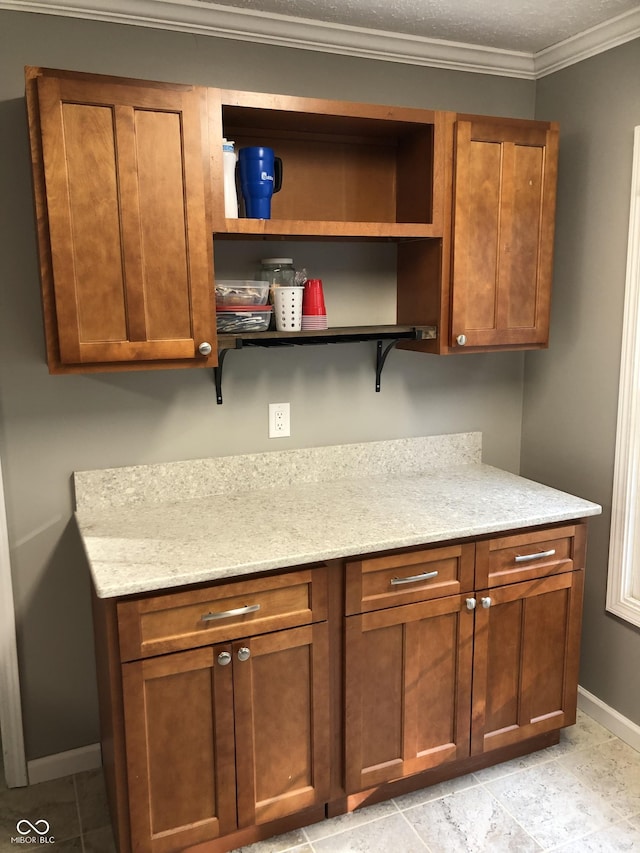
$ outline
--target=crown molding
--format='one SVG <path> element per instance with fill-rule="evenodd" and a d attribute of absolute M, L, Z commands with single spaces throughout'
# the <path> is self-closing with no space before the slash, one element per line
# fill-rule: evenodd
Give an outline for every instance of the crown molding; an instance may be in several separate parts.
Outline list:
<path fill-rule="evenodd" d="M 342 25 L 230 7 L 196 0 L 47 0 L 0 0 L 0 9 L 37 13 L 170 30 L 398 63 L 534 80 L 640 36 L 640 8 L 622 15 L 537 53 L 504 50 L 483 46 Z"/>
<path fill-rule="evenodd" d="M 600 25 L 587 30 L 535 54 L 534 59 L 535 78 L 538 79 L 598 54 L 640 37 L 640 7 L 613 18 Z"/>
<path fill-rule="evenodd" d="M 7 9 L 166 29 L 281 46 L 401 63 L 530 79 L 534 77 L 533 59 L 530 54 L 361 28 L 345 26 L 297 18 L 187 0 L 98 0 L 7 0 L 0 0 L 0 9 Z"/>

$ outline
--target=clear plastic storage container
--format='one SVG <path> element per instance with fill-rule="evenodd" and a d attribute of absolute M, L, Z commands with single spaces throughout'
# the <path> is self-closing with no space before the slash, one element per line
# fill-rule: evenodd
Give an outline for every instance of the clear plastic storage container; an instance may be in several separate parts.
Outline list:
<path fill-rule="evenodd" d="M 272 312 L 272 305 L 234 305 L 232 306 L 219 306 L 216 311 L 217 329 L 218 333 L 227 334 L 240 334 L 244 333 L 266 331 L 270 323 Z"/>
<path fill-rule="evenodd" d="M 240 280 L 216 280 L 215 287 L 216 306 L 239 305 L 264 305 L 267 303 L 269 294 L 269 284 L 258 281 Z"/>

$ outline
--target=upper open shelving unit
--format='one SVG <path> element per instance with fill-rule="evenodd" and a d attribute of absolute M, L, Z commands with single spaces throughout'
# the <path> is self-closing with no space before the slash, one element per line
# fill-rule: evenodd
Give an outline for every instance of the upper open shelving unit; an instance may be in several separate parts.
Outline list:
<path fill-rule="evenodd" d="M 222 164 L 220 146 L 212 145 L 213 199 L 213 229 L 216 237 L 290 237 L 394 240 L 442 237 L 444 224 L 443 209 L 443 180 L 445 153 L 444 114 L 430 110 L 347 104 L 331 101 L 219 90 L 210 94 L 210 139 L 232 139 L 238 148 L 255 145 L 271 146 L 284 163 L 283 187 L 272 199 L 272 219 L 225 219 L 221 188 Z"/>

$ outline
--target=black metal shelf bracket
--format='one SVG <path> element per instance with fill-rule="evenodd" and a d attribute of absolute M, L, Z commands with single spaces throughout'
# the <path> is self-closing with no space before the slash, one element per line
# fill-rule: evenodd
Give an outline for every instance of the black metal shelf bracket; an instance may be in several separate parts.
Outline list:
<path fill-rule="evenodd" d="M 222 405 L 223 401 L 222 392 L 222 376 L 224 361 L 226 356 L 229 351 L 228 349 L 220 349 L 218 355 L 218 365 L 213 368 L 214 374 L 214 379 L 216 391 L 216 401 L 218 405 Z"/>
<path fill-rule="evenodd" d="M 390 341 L 383 352 L 383 340 L 377 340 L 376 368 L 375 387 L 375 391 L 380 393 L 381 387 L 381 374 L 386 360 L 390 352 L 396 345 L 399 339 Z"/>

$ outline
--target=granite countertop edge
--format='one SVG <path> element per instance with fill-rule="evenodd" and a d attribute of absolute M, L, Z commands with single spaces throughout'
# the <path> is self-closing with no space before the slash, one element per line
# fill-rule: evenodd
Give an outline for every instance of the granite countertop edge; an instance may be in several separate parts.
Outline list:
<path fill-rule="evenodd" d="M 576 520 L 601 513 L 600 505 L 484 464 L 466 464 L 427 473 L 373 477 L 232 493 L 203 499 L 77 511 L 75 515 L 89 565 L 95 591 L 99 599 L 149 593 L 340 558 Z"/>

